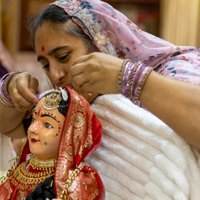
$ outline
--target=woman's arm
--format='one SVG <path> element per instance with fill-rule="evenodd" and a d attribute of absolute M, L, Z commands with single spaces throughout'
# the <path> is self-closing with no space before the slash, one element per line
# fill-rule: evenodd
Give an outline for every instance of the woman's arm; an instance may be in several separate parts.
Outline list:
<path fill-rule="evenodd" d="M 5 136 L 10 137 L 13 139 L 18 139 L 25 138 L 26 137 L 26 133 L 25 132 L 23 123 L 20 123 L 17 127 L 12 130 L 8 132 L 4 133 Z"/>
<path fill-rule="evenodd" d="M 10 80 L 8 87 L 9 93 L 13 103 L 15 107 L 13 108 L 9 108 L 0 103 L 0 133 L 1 133 L 13 138 L 20 138 L 25 134 L 20 131 L 23 125 L 22 122 L 23 119 L 27 110 L 29 110 L 37 103 L 38 99 L 35 95 L 38 86 L 38 82 L 36 78 L 32 77 L 29 73 L 24 72 L 16 75 Z"/>
<path fill-rule="evenodd" d="M 178 134 L 189 143 L 195 147 L 200 151 L 200 86 L 174 80 L 163 76 L 153 71 L 152 71 L 148 77 L 143 88 L 140 98 L 140 101 L 144 107 L 158 117 L 170 127 Z"/>
<path fill-rule="evenodd" d="M 163 121 L 189 143 L 200 150 L 200 86 L 195 85 L 174 80 L 163 76 L 153 71 L 152 71 L 148 77 L 143 88 L 140 98 L 142 105 Z M 99 53 L 94 53 L 89 55 L 83 56 L 77 59 L 71 69 L 70 74 L 72 83 L 75 88 L 80 88 L 87 91 L 94 91 L 103 94 L 114 94 L 119 93 L 118 78 L 119 73 L 123 60 L 112 56 Z"/>
<path fill-rule="evenodd" d="M 23 119 L 25 115 L 25 112 L 21 112 L 19 111 L 15 108 L 9 108 L 0 103 L 0 133 L 6 134 L 7 133 L 18 127 L 22 122 Z"/>

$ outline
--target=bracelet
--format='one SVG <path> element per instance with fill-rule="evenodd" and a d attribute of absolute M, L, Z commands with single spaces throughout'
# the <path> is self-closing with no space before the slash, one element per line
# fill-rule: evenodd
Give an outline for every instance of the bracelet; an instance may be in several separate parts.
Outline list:
<path fill-rule="evenodd" d="M 20 72 L 10 72 L 12 73 L 8 73 L 1 78 L 0 83 L 0 101 L 4 106 L 9 107 L 14 107 L 14 105 L 11 99 L 10 98 L 9 93 L 7 87 L 11 79 L 17 74 L 22 73 Z"/>
<path fill-rule="evenodd" d="M 128 78 L 127 85 L 127 91 L 125 97 L 129 98 L 129 99 L 133 98 L 131 96 L 131 92 L 133 87 L 133 83 L 135 79 L 136 74 L 138 70 L 138 68 L 143 64 L 140 62 L 136 63 L 135 63 L 132 68 L 130 74 Z"/>
<path fill-rule="evenodd" d="M 1 84 L 0 93 L 6 100 L 11 101 L 10 99 L 5 91 L 5 84 L 6 80 L 9 76 L 10 75 L 14 73 L 12 72 L 10 73 L 8 73 L 1 78 L 0 82 Z"/>
<path fill-rule="evenodd" d="M 122 83 L 122 94 L 126 94 L 126 89 L 127 87 L 126 88 L 127 80 L 128 75 L 129 76 L 131 69 L 133 65 L 134 64 L 130 64 L 130 62 L 128 62 L 125 67 L 123 78 Z"/>
<path fill-rule="evenodd" d="M 141 64 L 138 68 L 137 72 L 135 76 L 132 88 L 131 92 L 132 96 L 132 98 L 135 96 L 134 93 L 136 85 L 136 83 L 140 74 L 142 70 L 145 66 L 144 64 Z M 138 84 L 137 83 L 137 85 L 138 85 Z"/>
<path fill-rule="evenodd" d="M 144 71 L 143 71 L 139 81 L 137 85 L 137 87 L 135 91 L 134 98 L 133 96 L 133 101 L 136 105 L 138 103 L 141 92 L 145 82 L 148 76 L 153 69 L 152 67 L 145 67 Z"/>
<path fill-rule="evenodd" d="M 121 66 L 121 68 L 119 72 L 119 80 L 118 78 L 119 82 L 118 80 L 119 86 L 119 90 L 121 94 L 122 92 L 122 87 L 123 89 L 122 85 L 123 81 L 122 79 L 124 78 L 123 74 L 124 70 L 124 66 L 125 67 L 127 62 L 131 62 L 130 61 L 129 59 L 125 60 L 124 60 Z"/>

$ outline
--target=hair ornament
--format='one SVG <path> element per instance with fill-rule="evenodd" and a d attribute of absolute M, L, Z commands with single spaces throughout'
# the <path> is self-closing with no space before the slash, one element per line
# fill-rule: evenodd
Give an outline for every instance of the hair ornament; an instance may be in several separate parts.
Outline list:
<path fill-rule="evenodd" d="M 53 91 L 54 90 L 56 89 L 51 89 L 43 92 L 39 95 L 39 99 L 41 99 L 47 94 Z"/>
<path fill-rule="evenodd" d="M 68 96 L 67 91 L 63 89 L 61 87 L 59 88 L 61 91 L 63 100 L 66 101 L 68 100 Z"/>
<path fill-rule="evenodd" d="M 48 110 L 52 110 L 58 108 L 60 103 L 62 99 L 61 94 L 62 94 L 61 91 L 55 90 L 53 90 L 51 94 L 47 95 L 43 103 L 43 107 Z"/>

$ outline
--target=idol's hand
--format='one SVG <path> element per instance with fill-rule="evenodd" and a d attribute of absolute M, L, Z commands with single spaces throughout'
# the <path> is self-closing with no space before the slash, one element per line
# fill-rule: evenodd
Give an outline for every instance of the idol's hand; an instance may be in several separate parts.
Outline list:
<path fill-rule="evenodd" d="M 37 104 L 38 100 L 39 99 L 35 96 L 38 86 L 38 80 L 35 78 L 30 74 L 26 72 L 24 72 L 22 73 L 16 74 L 10 81 L 8 87 L 8 91 L 11 99 L 15 106 L 18 110 L 23 112 L 29 110 L 33 107 L 33 105 Z"/>
<path fill-rule="evenodd" d="M 93 53 L 88 55 L 82 56 L 76 60 L 71 68 L 69 73 L 72 85 L 73 85 L 75 89 L 79 89 L 87 91 L 91 91 L 96 92 L 100 94 L 115 94 L 119 93 L 118 78 L 119 71 L 121 67 L 123 60 L 113 56 L 102 53 Z"/>

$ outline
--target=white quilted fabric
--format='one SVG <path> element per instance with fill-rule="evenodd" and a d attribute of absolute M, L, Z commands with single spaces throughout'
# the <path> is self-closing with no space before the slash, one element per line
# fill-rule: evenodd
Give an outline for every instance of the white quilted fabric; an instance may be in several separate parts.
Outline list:
<path fill-rule="evenodd" d="M 91 155 L 86 160 L 89 164 L 99 172 L 106 188 L 106 199 L 109 200 L 194 200 L 200 200 L 200 173 L 199 169 L 200 157 L 199 153 L 196 149 L 192 147 L 180 137 L 171 129 L 159 119 L 147 111 L 134 105 L 127 99 L 121 95 L 104 95 L 97 98 L 92 106 L 96 114 L 103 126 L 103 134 L 101 146 Z"/>

